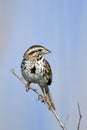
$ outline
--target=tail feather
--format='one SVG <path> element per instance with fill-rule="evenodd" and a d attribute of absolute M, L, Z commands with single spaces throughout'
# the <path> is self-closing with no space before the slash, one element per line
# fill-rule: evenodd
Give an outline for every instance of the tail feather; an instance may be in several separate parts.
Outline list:
<path fill-rule="evenodd" d="M 51 95 L 50 90 L 49 90 L 47 94 L 46 92 L 47 100 L 50 104 L 53 109 L 55 110 L 56 108 Z M 49 111 L 51 109 L 49 105 L 48 104 Z"/>
<path fill-rule="evenodd" d="M 47 103 L 48 106 L 49 111 L 51 109 L 50 106 L 51 105 L 51 106 L 55 111 L 56 108 L 51 95 L 50 90 L 48 86 L 45 87 L 45 92 L 47 99 L 47 100 L 50 104 L 50 105 L 48 104 Z M 42 86 L 41 88 L 44 94 L 44 88 Z"/>

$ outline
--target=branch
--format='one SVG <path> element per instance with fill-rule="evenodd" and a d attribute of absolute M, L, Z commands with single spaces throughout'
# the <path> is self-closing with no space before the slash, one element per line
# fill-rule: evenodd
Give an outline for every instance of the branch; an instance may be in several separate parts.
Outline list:
<path fill-rule="evenodd" d="M 59 117 L 56 112 L 52 107 L 49 101 L 47 100 L 46 102 L 52 112 L 57 120 L 59 124 L 62 129 L 62 130 L 66 130 L 65 125 L 64 125 Z M 15 75 L 13 76 L 16 76 L 25 86 L 26 87 L 27 82 L 23 79 L 25 78 L 20 77 L 15 71 L 14 69 L 9 70 Z M 35 92 L 36 94 L 37 92 L 37 94 L 39 98 L 39 99 L 43 99 L 42 93 L 41 95 L 38 90 L 33 88 L 32 86 L 29 86 L 29 89 Z M 79 129 L 78 128 L 78 130 L 79 130 Z"/>
<path fill-rule="evenodd" d="M 82 120 L 82 114 L 81 114 L 79 102 L 78 102 L 77 106 L 78 105 L 79 118 L 77 130 L 81 129 L 80 128 L 81 118 Z"/>
<path fill-rule="evenodd" d="M 51 110 L 58 122 L 60 126 L 63 130 L 66 130 L 66 127 L 65 126 L 60 119 L 58 115 L 52 107 L 51 106 Z"/>
<path fill-rule="evenodd" d="M 27 82 L 23 79 L 25 78 L 20 77 L 14 70 L 15 69 L 9 70 L 22 82 L 25 86 L 26 87 Z M 30 89 L 36 93 L 37 93 L 39 97 L 43 98 L 43 96 L 39 93 L 37 89 L 35 89 L 31 86 L 29 86 L 29 90 Z"/>

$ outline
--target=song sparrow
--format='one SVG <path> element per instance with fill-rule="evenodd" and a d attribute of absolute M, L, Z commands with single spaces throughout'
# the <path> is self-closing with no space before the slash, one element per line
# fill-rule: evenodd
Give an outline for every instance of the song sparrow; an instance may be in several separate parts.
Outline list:
<path fill-rule="evenodd" d="M 52 73 L 51 68 L 47 60 L 43 58 L 44 55 L 49 53 L 52 51 L 50 51 L 44 47 L 39 45 L 35 45 L 31 46 L 29 49 L 28 48 L 24 54 L 23 59 L 21 65 L 21 71 L 24 78 L 28 83 L 27 88 L 28 90 L 28 88 L 30 84 L 30 83 L 34 83 L 38 84 L 41 88 L 48 101 L 50 102 L 52 108 L 55 110 L 55 106 L 52 99 L 48 85 L 51 85 L 52 79 Z"/>

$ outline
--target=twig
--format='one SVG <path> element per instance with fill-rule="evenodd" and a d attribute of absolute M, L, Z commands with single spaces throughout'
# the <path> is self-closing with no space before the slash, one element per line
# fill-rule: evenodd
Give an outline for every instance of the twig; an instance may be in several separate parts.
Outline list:
<path fill-rule="evenodd" d="M 63 130 L 66 130 L 66 127 L 65 126 L 60 119 L 56 112 L 51 106 L 50 102 L 48 101 L 45 102 L 49 105 L 49 107 L 50 109 L 54 115 L 58 122 L 60 126 Z M 28 83 L 24 80 L 25 79 L 21 77 L 14 71 L 16 70 L 12 69 L 10 71 L 24 84 L 26 87 L 26 83 Z M 39 95 L 37 96 L 41 98 L 39 99 L 43 99 L 43 97 L 39 92 L 38 90 L 33 88 L 34 87 L 29 86 L 29 89 L 33 91 Z"/>
<path fill-rule="evenodd" d="M 52 107 L 51 106 L 51 110 L 54 115 L 59 123 L 59 124 L 63 130 L 66 130 L 66 127 L 65 126 L 60 119 L 58 115 Z"/>
<path fill-rule="evenodd" d="M 78 102 L 77 106 L 78 105 L 79 118 L 77 130 L 81 129 L 80 128 L 81 118 L 82 120 L 82 114 L 81 114 L 79 102 Z"/>
<path fill-rule="evenodd" d="M 67 115 L 66 120 L 68 120 L 70 118 L 70 114 L 68 114 L 68 117 Z"/>
<path fill-rule="evenodd" d="M 9 70 L 22 82 L 25 86 L 26 88 L 26 81 L 15 72 L 14 69 Z M 30 89 L 36 93 L 37 93 L 39 97 L 43 98 L 43 96 L 39 93 L 37 89 L 35 89 L 31 86 L 29 86 L 29 90 Z"/>

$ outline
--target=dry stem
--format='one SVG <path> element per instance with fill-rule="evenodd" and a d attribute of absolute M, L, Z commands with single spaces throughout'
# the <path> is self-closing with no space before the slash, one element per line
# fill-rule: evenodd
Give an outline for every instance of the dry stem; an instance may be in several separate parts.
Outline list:
<path fill-rule="evenodd" d="M 66 129 L 65 125 L 64 125 L 59 117 L 56 112 L 51 106 L 50 102 L 48 101 L 45 102 L 49 105 L 49 107 L 50 109 L 54 115 L 58 122 L 60 126 L 63 130 L 67 130 Z M 11 72 L 22 82 L 25 86 L 26 88 L 26 80 L 25 82 L 24 78 L 20 77 L 15 71 L 14 69 L 11 69 Z M 39 99 L 43 99 L 42 93 L 41 95 L 38 90 L 33 88 L 33 87 L 30 86 L 29 89 L 33 91 L 39 95 L 37 96 L 41 98 Z M 78 130 L 79 130 L 79 129 L 78 128 Z"/>
<path fill-rule="evenodd" d="M 77 130 L 81 129 L 80 128 L 81 118 L 82 120 L 82 114 L 81 114 L 79 102 L 78 102 L 77 106 L 78 105 L 79 118 Z"/>

